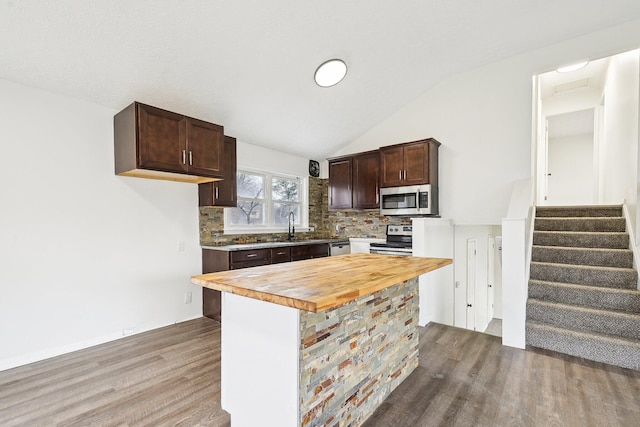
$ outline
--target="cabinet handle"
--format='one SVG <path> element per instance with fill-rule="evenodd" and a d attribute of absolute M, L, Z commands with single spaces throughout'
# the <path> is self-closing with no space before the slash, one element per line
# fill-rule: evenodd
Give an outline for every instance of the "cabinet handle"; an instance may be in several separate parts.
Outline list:
<path fill-rule="evenodd" d="M 257 257 L 257 254 L 249 254 L 248 253 L 247 258 L 253 257 Z"/>
<path fill-rule="evenodd" d="M 219 197 L 219 189 L 217 186 L 215 189 L 215 199 L 218 199 Z"/>
<path fill-rule="evenodd" d="M 406 180 L 406 170 L 404 170 L 403 173 L 403 179 Z"/>
<path fill-rule="evenodd" d="M 193 164 L 192 159 L 193 161 L 192 151 L 189 151 L 189 165 L 192 165 Z"/>
<path fill-rule="evenodd" d="M 399 180 L 402 180 L 402 172 L 404 171 L 400 170 L 399 171 Z"/>
<path fill-rule="evenodd" d="M 186 150 L 182 150 L 182 163 L 185 164 L 186 164 Z"/>
<path fill-rule="evenodd" d="M 277 255 L 282 255 L 286 254 L 286 252 L 277 252 Z"/>
<path fill-rule="evenodd" d="M 375 188 L 376 194 L 376 203 L 379 203 L 379 190 L 377 184 L 376 186 L 376 190 Z"/>

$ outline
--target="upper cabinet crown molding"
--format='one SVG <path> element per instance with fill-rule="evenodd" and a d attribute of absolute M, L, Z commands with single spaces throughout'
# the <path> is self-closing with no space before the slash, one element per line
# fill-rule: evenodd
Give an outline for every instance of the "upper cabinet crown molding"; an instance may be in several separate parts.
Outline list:
<path fill-rule="evenodd" d="M 211 123 L 140 103 L 135 102 L 114 116 L 114 132 L 115 172 L 119 175 L 197 183 L 212 182 L 223 178 L 225 168 L 223 155 L 224 135 L 223 126 Z"/>

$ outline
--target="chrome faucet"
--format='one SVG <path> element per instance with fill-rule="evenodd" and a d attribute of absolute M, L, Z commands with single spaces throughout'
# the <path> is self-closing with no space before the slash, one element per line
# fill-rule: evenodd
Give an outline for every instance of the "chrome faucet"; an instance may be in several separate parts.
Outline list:
<path fill-rule="evenodd" d="M 293 212 L 289 212 L 288 225 L 288 234 L 287 238 L 290 242 L 294 236 L 295 232 L 295 225 L 294 227 L 295 221 L 295 216 Z"/>

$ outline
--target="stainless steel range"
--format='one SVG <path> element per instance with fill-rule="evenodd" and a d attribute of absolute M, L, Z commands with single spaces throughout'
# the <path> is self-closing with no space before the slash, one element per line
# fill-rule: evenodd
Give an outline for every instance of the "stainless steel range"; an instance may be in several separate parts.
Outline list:
<path fill-rule="evenodd" d="M 386 242 L 382 243 L 370 243 L 370 253 L 375 254 L 398 255 L 403 255 L 408 256 L 412 255 L 412 225 L 387 225 L 386 232 Z"/>

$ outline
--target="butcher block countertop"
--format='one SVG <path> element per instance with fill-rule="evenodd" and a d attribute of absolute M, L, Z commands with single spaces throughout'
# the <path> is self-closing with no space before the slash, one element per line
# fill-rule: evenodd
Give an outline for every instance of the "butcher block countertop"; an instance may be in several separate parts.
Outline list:
<path fill-rule="evenodd" d="M 351 254 L 227 271 L 192 276 L 192 283 L 208 288 L 308 311 L 318 312 L 334 308 L 359 298 L 452 263 L 452 259 L 355 253 Z"/>

